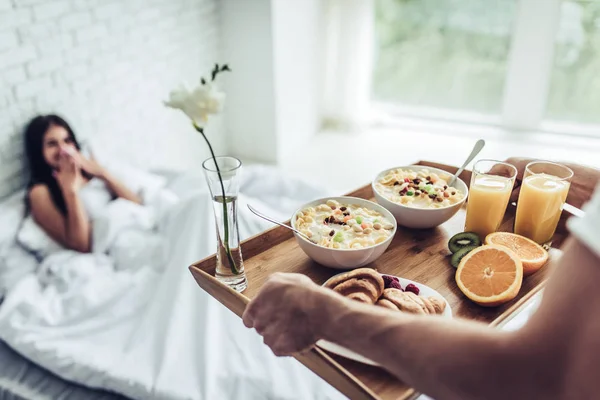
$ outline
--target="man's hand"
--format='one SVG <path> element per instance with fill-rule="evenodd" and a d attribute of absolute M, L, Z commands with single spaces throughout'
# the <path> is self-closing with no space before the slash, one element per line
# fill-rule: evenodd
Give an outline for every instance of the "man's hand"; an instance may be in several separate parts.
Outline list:
<path fill-rule="evenodd" d="M 331 301 L 330 294 L 324 289 L 315 284 L 307 277 L 301 274 L 277 273 L 269 278 L 255 299 L 250 302 L 245 311 L 242 318 L 246 327 L 253 328 L 264 337 L 264 341 L 277 356 L 285 356 L 306 350 L 316 343 L 322 336 L 318 328 L 327 322 L 325 308 L 326 303 Z"/>

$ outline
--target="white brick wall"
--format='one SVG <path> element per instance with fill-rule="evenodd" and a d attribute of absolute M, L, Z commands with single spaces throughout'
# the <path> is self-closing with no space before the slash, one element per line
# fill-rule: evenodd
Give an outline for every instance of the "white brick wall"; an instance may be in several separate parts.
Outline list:
<path fill-rule="evenodd" d="M 10 0 L 0 0 L 0 11 L 7 10 L 11 8 L 11 4 L 12 5 Z"/>
<path fill-rule="evenodd" d="M 138 165 L 150 168 L 201 168 L 201 162 L 208 154 L 203 142 L 180 113 L 165 108 L 162 104 L 170 89 L 183 80 L 194 81 L 216 62 L 227 62 L 220 59 L 219 0 L 0 0 L 0 198 L 23 186 L 27 177 L 23 156 L 22 131 L 28 120 L 39 113 L 57 113 L 67 119 L 81 140 L 91 139 L 105 151 Z M 219 137 L 220 123 L 216 121 L 208 133 L 218 151 L 224 147 L 224 141 Z"/>
<path fill-rule="evenodd" d="M 37 5 L 33 6 L 34 17 L 36 21 L 52 20 L 55 18 L 65 14 L 70 11 L 70 0 L 53 0 Z"/>
<path fill-rule="evenodd" d="M 18 44 L 18 39 L 16 33 L 12 31 L 6 31 L 0 33 L 0 51 L 3 50 L 16 47 Z"/>

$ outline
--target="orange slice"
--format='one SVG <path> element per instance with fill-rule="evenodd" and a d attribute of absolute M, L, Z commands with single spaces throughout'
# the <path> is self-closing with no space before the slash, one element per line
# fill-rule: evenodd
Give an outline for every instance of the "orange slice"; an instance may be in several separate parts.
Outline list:
<path fill-rule="evenodd" d="M 523 272 L 524 276 L 530 275 L 539 270 L 548 260 L 548 252 L 541 246 L 537 243 L 523 236 L 506 232 L 496 232 L 488 235 L 485 239 L 485 244 L 492 244 L 504 246 L 508 248 L 517 254 L 521 260 L 523 265 Z"/>
<path fill-rule="evenodd" d="M 455 277 L 457 285 L 466 297 L 481 306 L 492 307 L 503 304 L 515 298 L 521 287 L 523 276 L 523 268 L 521 260 L 514 252 L 503 246 L 493 245 L 485 245 L 477 248 L 468 253 L 461 261 L 457 269 Z"/>

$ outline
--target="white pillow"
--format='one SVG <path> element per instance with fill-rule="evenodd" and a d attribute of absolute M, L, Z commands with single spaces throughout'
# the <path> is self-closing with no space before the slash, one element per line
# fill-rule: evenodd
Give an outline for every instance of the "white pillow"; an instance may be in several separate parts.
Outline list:
<path fill-rule="evenodd" d="M 21 278 L 30 273 L 34 272 L 38 264 L 36 257 L 18 245 L 16 240 L 17 232 L 18 231 L 25 212 L 25 191 L 22 190 L 9 197 L 0 203 L 0 299 L 4 296 L 5 292 L 16 284 Z"/>
<path fill-rule="evenodd" d="M 135 167 L 119 161 L 111 160 L 111 161 L 103 164 L 104 168 L 123 183 L 124 185 L 135 193 L 141 196 L 144 203 L 148 203 L 149 200 L 155 198 L 162 189 L 166 186 L 167 179 L 159 175 L 153 174 L 140 168 Z"/>
<path fill-rule="evenodd" d="M 121 181 L 125 186 L 137 194 L 141 196 L 144 201 L 155 197 L 159 191 L 165 187 L 167 183 L 167 179 L 163 176 L 157 175 L 118 159 L 109 154 L 98 149 L 98 146 L 88 142 L 82 150 L 82 154 L 89 157 L 90 152 L 92 153 L 97 162 L 111 174 Z"/>
<path fill-rule="evenodd" d="M 31 274 L 35 273 L 39 264 L 37 258 L 14 241 L 5 244 L 0 250 L 0 299 L 22 279 Z"/>
<path fill-rule="evenodd" d="M 28 215 L 24 220 L 22 225 L 17 235 L 17 242 L 27 250 L 41 259 L 43 259 L 49 255 L 64 248 L 47 234 L 42 227 L 37 224 L 31 215 Z"/>
<path fill-rule="evenodd" d="M 25 191 L 23 190 L 10 196 L 0 203 L 0 246 L 7 242 L 13 242 L 21 221 L 25 214 Z"/>

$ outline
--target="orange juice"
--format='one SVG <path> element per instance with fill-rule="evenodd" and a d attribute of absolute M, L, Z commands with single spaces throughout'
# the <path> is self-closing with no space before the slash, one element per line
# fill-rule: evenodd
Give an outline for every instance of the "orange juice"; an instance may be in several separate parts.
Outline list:
<path fill-rule="evenodd" d="M 490 233 L 495 232 L 499 227 L 502 222 L 510 197 L 514 181 L 513 179 L 499 176 L 485 175 L 479 175 L 474 178 L 471 184 L 467 208 L 467 213 L 465 231 L 475 232 L 483 239 Z"/>
<path fill-rule="evenodd" d="M 524 179 L 522 185 L 519 197 L 514 231 L 518 234 L 527 237 L 540 244 L 544 244 L 550 242 L 554 233 L 561 215 L 562 209 L 567 197 L 570 186 L 569 182 L 553 176 L 541 173 L 529 176 Z"/>

